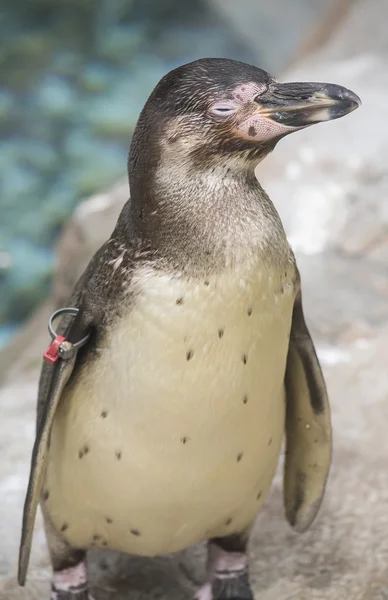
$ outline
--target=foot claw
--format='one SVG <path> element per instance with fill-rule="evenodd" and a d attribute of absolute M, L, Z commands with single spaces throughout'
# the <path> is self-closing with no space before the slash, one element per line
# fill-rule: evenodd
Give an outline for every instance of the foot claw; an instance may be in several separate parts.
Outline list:
<path fill-rule="evenodd" d="M 52 587 L 51 600 L 94 600 L 88 593 L 87 589 L 82 590 L 78 591 L 68 591 L 58 590 Z"/>
<path fill-rule="evenodd" d="M 254 600 L 254 598 L 249 584 L 247 571 L 236 577 L 232 577 L 224 579 L 213 579 L 212 583 L 209 582 L 202 586 L 195 596 L 195 600 Z"/>
<path fill-rule="evenodd" d="M 224 579 L 214 578 L 212 585 L 212 600 L 254 600 L 250 586 L 247 571 L 246 571 L 237 576 Z"/>

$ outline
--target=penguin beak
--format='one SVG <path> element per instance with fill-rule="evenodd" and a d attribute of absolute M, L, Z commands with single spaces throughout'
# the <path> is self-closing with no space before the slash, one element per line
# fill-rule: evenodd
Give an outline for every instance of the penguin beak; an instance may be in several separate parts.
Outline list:
<path fill-rule="evenodd" d="M 360 106 L 361 100 L 354 92 L 339 85 L 324 83 L 283 83 L 273 82 L 269 87 L 267 91 L 256 98 L 255 103 L 260 116 L 268 119 L 280 125 L 293 128 L 302 128 L 317 123 L 336 119 L 344 116 Z"/>

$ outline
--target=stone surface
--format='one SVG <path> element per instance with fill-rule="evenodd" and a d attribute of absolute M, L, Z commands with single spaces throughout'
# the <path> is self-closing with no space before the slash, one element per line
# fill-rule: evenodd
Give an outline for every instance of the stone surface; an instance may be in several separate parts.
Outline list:
<path fill-rule="evenodd" d="M 231 22 L 243 39 L 247 41 L 261 59 L 260 66 L 277 73 L 288 65 L 299 55 L 318 47 L 330 35 L 337 24 L 339 18 L 345 16 L 353 0 L 293 0 L 291 11 L 288 0 L 273 0 L 269 2 L 257 2 L 257 0 L 241 0 L 237 3 L 233 0 L 207 0 L 208 5 L 225 19 Z"/>
<path fill-rule="evenodd" d="M 385 118 L 385 90 L 388 84 L 387 72 L 384 66 L 388 56 L 388 45 L 383 43 L 385 27 L 381 18 L 388 6 L 380 0 L 355 3 L 347 20 L 343 21 L 328 44 L 314 55 L 305 59 L 283 76 L 283 80 L 302 80 L 329 81 L 347 86 L 361 96 L 363 106 L 345 118 L 304 130 L 285 139 L 257 170 L 258 177 L 276 204 L 298 259 L 304 284 L 306 309 L 316 333 L 346 336 L 349 329 L 375 327 L 388 320 L 388 308 L 386 267 L 388 259 L 388 211 L 385 199 L 388 194 L 388 168 L 385 158 L 388 148 L 386 132 L 382 124 Z M 328 311 L 337 312 L 338 320 L 336 331 L 326 325 Z M 349 45 L 353 48 L 353 53 L 348 52 Z"/>
<path fill-rule="evenodd" d="M 282 77 L 286 80 L 300 80 L 331 81 L 351 88 L 362 98 L 363 106 L 354 113 L 341 120 L 327 123 L 300 132 L 282 141 L 274 152 L 258 170 L 258 176 L 272 198 L 277 198 L 277 205 L 294 248 L 304 254 L 315 254 L 331 248 L 354 258 L 366 255 L 377 259 L 376 247 L 383 246 L 388 229 L 388 204 L 382 200 L 388 193 L 388 168 L 385 158 L 388 147 L 386 132 L 383 126 L 385 115 L 385 90 L 388 84 L 388 76 L 385 66 L 388 54 L 388 45 L 382 46 L 385 30 L 381 17 L 387 9 L 386 3 L 380 0 L 355 3 L 353 10 L 329 43 L 314 56 L 307 59 Z M 388 258 L 381 252 L 381 263 Z M 353 52 L 348 52 L 349 45 L 353 48 Z"/>

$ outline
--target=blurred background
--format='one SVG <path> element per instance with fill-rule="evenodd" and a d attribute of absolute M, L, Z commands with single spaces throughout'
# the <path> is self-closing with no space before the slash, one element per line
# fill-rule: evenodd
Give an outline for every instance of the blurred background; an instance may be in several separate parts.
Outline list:
<path fill-rule="evenodd" d="M 126 175 L 126 158 L 130 137 L 143 104 L 158 80 L 173 67 L 200 57 L 228 57 L 259 65 L 273 73 L 280 73 L 310 41 L 319 27 L 321 34 L 329 22 L 340 15 L 349 3 L 345 0 L 294 0 L 291 7 L 283 1 L 179 0 L 2 0 L 0 8 L 0 61 L 1 79 L 0 102 L 0 347 L 5 345 L 20 325 L 48 294 L 54 267 L 53 247 L 65 222 L 80 201 L 112 184 Z"/>
<path fill-rule="evenodd" d="M 63 305 L 91 256 L 109 236 L 128 193 L 125 158 L 139 111 L 160 77 L 177 65 L 203 56 L 228 57 L 256 64 L 285 81 L 318 81 L 347 86 L 360 96 L 364 106 L 342 119 L 312 127 L 285 138 L 257 169 L 257 176 L 277 207 L 296 255 L 302 281 L 305 313 L 325 376 L 331 401 L 334 436 L 333 463 L 325 499 L 316 523 L 303 537 L 291 532 L 283 517 L 281 464 L 251 542 L 251 580 L 259 600 L 388 600 L 388 466 L 388 120 L 387 115 L 388 65 L 388 0 L 0 0 L 0 347 L 0 540 L 0 600 L 40 600 L 49 598 L 50 570 L 42 522 L 38 514 L 28 585 L 19 589 L 15 577 L 21 517 L 35 427 L 35 401 L 42 353 L 48 344 L 47 322 L 52 311 Z M 204 580 L 204 554 L 200 546 L 177 556 L 144 561 L 117 555 L 91 554 L 89 565 L 95 600 L 192 600 L 195 586 Z"/>

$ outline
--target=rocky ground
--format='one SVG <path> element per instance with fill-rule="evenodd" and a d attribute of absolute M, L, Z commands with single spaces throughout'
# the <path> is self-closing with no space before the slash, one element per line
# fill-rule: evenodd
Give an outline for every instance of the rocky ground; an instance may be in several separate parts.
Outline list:
<path fill-rule="evenodd" d="M 310 531 L 301 536 L 293 533 L 283 519 L 280 465 L 270 498 L 257 522 L 250 549 L 253 587 L 258 600 L 388 600 L 388 466 L 388 369 L 388 187 L 386 105 L 388 47 L 386 33 L 387 6 L 385 0 L 362 0 L 354 3 L 348 16 L 337 28 L 326 45 L 307 60 L 303 60 L 287 75 L 287 79 L 329 80 L 346 85 L 362 96 L 364 106 L 343 120 L 315 127 L 285 139 L 257 173 L 276 203 L 296 251 L 303 282 L 305 311 L 317 344 L 331 399 L 334 433 L 333 465 L 322 510 Z M 47 342 L 45 323 L 52 307 L 61 303 L 92 251 L 106 237 L 127 194 L 127 185 L 121 182 L 110 193 L 98 195 L 78 208 L 59 245 L 59 264 L 53 295 L 1 357 L 0 375 L 3 379 L 0 402 L 3 411 L 1 428 L 0 501 L 3 518 L 0 523 L 0 600 L 40 600 L 48 597 L 49 569 L 41 522 L 37 524 L 32 562 L 27 587 L 18 589 L 14 577 L 23 498 L 34 431 L 34 405 L 39 354 Z M 136 559 L 110 553 L 91 553 L 90 573 L 95 600 L 124 600 L 189 599 L 204 576 L 204 548 L 196 547 L 184 553 L 152 560 Z"/>

